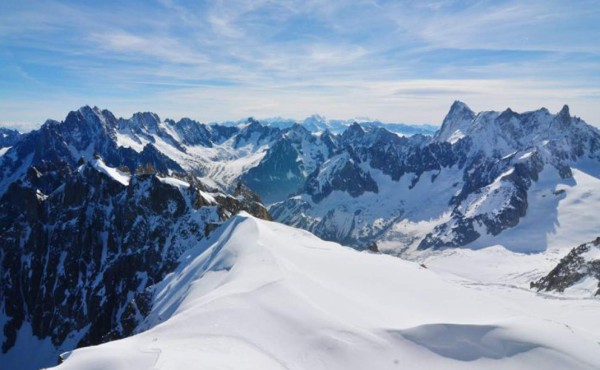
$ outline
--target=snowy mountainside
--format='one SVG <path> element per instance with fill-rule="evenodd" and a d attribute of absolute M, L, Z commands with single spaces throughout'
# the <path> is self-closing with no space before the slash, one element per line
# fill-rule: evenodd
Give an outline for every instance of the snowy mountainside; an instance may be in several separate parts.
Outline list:
<path fill-rule="evenodd" d="M 155 286 L 150 314 L 132 337 L 63 354 L 65 361 L 58 369 L 124 369 L 134 367 L 141 369 L 180 369 L 202 364 L 208 368 L 315 369 L 394 369 L 398 367 L 460 369 L 521 369 L 541 366 L 548 369 L 587 369 L 596 367 L 600 362 L 598 320 L 593 320 L 599 301 L 553 301 L 531 293 L 508 292 L 494 294 L 436 273 L 415 263 L 384 255 L 360 252 L 321 240 L 306 232 L 283 225 L 259 220 L 244 213 L 232 218 L 207 240 L 182 256 L 181 263 L 174 273 Z M 508 298 L 514 294 L 522 298 L 514 301 Z M 566 306 L 572 314 L 563 315 Z"/>
<path fill-rule="evenodd" d="M 77 111 L 70 112 L 63 122 L 51 120 L 46 121 L 40 129 L 26 134 L 0 158 L 0 194 L 4 193 L 9 185 L 23 176 L 32 165 L 41 168 L 47 163 L 60 162 L 74 168 L 81 158 L 88 161 L 99 155 L 110 167 L 124 166 L 134 173 L 138 168 L 151 166 L 155 170 L 165 173 L 183 172 L 181 166 L 159 151 L 156 146 L 151 143 L 138 152 L 128 147 L 119 145 L 117 129 L 118 121 L 109 111 L 96 108 L 83 107 Z"/>
<path fill-rule="evenodd" d="M 175 267 L 180 255 L 203 239 L 233 214 L 245 210 L 259 217 L 270 218 L 259 197 L 240 183 L 232 185 L 231 193 L 216 191 L 203 183 L 149 143 L 140 152 L 118 145 L 119 132 L 135 129 L 114 118 L 110 112 L 88 107 L 69 113 L 64 122 L 48 121 L 40 129 L 24 135 L 0 158 L 0 263 L 3 279 L 0 285 L 0 325 L 2 329 L 0 363 L 11 368 L 37 368 L 54 364 L 58 352 L 130 335 L 135 317 L 143 311 L 143 306 L 131 307 L 130 301 L 136 297 L 143 297 L 145 289 L 160 280 Z M 165 134 L 155 134 L 160 128 L 153 114 L 134 116 L 136 132 L 147 140 L 172 140 Z M 30 351 L 36 352 L 36 357 L 30 358 Z"/>
<path fill-rule="evenodd" d="M 79 166 L 73 172 L 67 167 L 56 166 L 52 171 L 41 172 L 33 166 L 26 178 L 11 185 L 0 201 L 0 230 L 2 237 L 1 261 L 3 276 L 1 310 L 3 333 L 1 359 L 11 358 L 11 351 L 28 342 L 27 328 L 31 328 L 30 337 L 51 342 L 48 356 L 52 362 L 58 350 L 99 343 L 128 335 L 133 330 L 127 310 L 130 300 L 143 293 L 146 288 L 159 281 L 174 268 L 180 255 L 203 239 L 224 220 L 240 210 L 247 210 L 262 217 L 269 217 L 262 205 L 256 205 L 250 194 L 239 191 L 237 198 L 230 195 L 208 192 L 198 183 L 185 179 L 148 174 L 131 175 L 96 160 Z M 45 195 L 40 189 L 57 188 Z M 44 365 L 51 364 L 46 357 Z"/>
<path fill-rule="evenodd" d="M 335 138 L 328 133 L 321 135 L 313 135 L 301 125 L 296 124 L 283 132 L 282 137 L 271 145 L 267 150 L 263 158 L 256 167 L 251 168 L 241 176 L 242 181 L 257 192 L 268 203 L 284 199 L 302 189 L 308 178 L 314 171 L 322 165 L 324 161 L 335 153 L 337 149 Z"/>
<path fill-rule="evenodd" d="M 350 126 L 339 138 L 339 146 L 352 160 L 354 171 L 348 171 L 338 186 L 322 186 L 333 183 L 335 174 L 317 173 L 310 177 L 304 189 L 288 199 L 271 206 L 270 211 L 276 220 L 307 229 L 324 238 L 364 248 L 375 240 L 385 252 L 400 253 L 407 250 L 467 246 L 477 248 L 497 244 L 494 240 L 516 228 L 524 221 L 531 224 L 528 213 L 545 210 L 547 219 L 539 220 L 543 230 L 542 238 L 555 238 L 549 233 L 570 234 L 579 242 L 589 240 L 600 226 L 586 217 L 599 197 L 594 189 L 600 180 L 600 132 L 577 117 L 572 117 L 566 105 L 558 114 L 551 114 L 545 109 L 519 114 L 512 111 L 474 113 L 464 103 L 454 102 L 439 132 L 430 138 L 417 135 L 409 138 L 400 138 L 383 129 L 366 130 L 358 125 Z M 522 251 L 538 251 L 546 249 L 551 243 L 541 243 L 536 240 L 535 246 L 507 244 L 510 249 Z M 576 207 L 587 210 L 578 215 L 565 205 L 582 203 L 585 198 L 587 203 Z M 327 169 L 339 161 L 339 156 L 332 156 L 319 169 Z M 576 230 L 561 229 L 559 220 L 571 225 L 586 225 L 585 229 L 575 226 Z M 350 181 L 358 178 L 374 181 L 377 186 L 362 187 L 362 181 Z M 534 233 L 537 226 L 529 225 Z"/>
<path fill-rule="evenodd" d="M 473 248 L 497 244 L 495 240 L 527 227 L 537 235 L 532 246 L 508 244 L 509 249 L 523 251 L 541 251 L 569 233 L 578 237 L 567 241 L 569 246 L 594 238 L 590 228 L 599 226 L 583 216 L 589 213 L 581 203 L 597 202 L 598 196 L 593 189 L 600 176 L 600 136 L 599 131 L 571 114 L 567 106 L 555 115 L 544 109 L 522 113 L 512 111 L 475 113 L 463 102 L 454 102 L 439 131 L 432 136 L 417 135 L 401 137 L 383 127 L 352 123 L 340 135 L 327 131 L 316 134 L 307 129 L 310 125 L 294 123 L 283 128 L 249 119 L 244 123 L 231 126 L 202 124 L 189 119 L 163 121 L 154 113 L 136 113 L 129 119 L 115 118 L 109 111 L 86 107 L 69 114 L 64 122 L 49 121 L 39 130 L 27 135 L 0 157 L 0 194 L 30 166 L 45 160 L 60 160 L 74 165 L 81 157 L 91 160 L 96 153 L 111 167 L 126 166 L 130 171 L 149 166 L 164 173 L 191 173 L 214 191 L 232 192 L 239 179 L 262 197 L 277 221 L 309 230 L 323 238 L 362 248 L 377 242 L 383 251 L 398 253 L 421 249 L 467 246 Z M 534 225 L 530 213 L 548 213 L 540 227 Z M 321 122 L 323 117 L 312 117 L 312 121 Z M 574 226 L 573 230 L 563 227 L 566 223 Z"/>

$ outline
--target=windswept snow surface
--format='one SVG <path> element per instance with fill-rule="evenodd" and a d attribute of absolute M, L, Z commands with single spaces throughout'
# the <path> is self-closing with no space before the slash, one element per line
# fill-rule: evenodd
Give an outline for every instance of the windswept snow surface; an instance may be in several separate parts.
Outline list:
<path fill-rule="evenodd" d="M 600 367 L 600 322 L 597 318 L 600 307 L 599 300 L 556 300 L 527 291 L 510 288 L 491 290 L 450 273 L 439 274 L 418 264 L 390 256 L 361 252 L 319 239 L 308 232 L 242 215 L 232 218 L 203 245 L 199 245 L 183 256 L 181 265 L 157 286 L 153 311 L 141 327 L 148 330 L 129 338 L 73 351 L 59 369 L 300 369 L 496 369 L 590 369 Z"/>

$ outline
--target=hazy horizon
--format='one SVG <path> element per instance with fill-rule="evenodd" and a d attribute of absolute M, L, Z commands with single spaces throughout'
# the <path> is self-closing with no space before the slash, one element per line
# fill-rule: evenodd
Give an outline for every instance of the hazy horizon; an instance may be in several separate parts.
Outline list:
<path fill-rule="evenodd" d="M 270 120 L 279 120 L 283 121 L 290 120 L 302 123 L 304 120 L 314 116 L 320 116 L 327 121 L 347 121 L 354 120 L 358 122 L 380 122 L 383 124 L 404 124 L 416 126 L 425 126 L 440 127 L 445 116 L 450 109 L 452 103 L 450 103 L 447 112 L 440 118 L 439 122 L 424 122 L 420 123 L 403 121 L 389 121 L 371 117 L 348 117 L 344 118 L 336 117 L 328 117 L 318 113 L 314 113 L 305 117 L 298 118 L 294 117 L 273 116 L 269 117 L 257 117 L 253 116 L 207 121 L 200 120 L 193 117 L 185 116 L 172 117 L 168 116 L 164 116 L 152 111 L 135 111 L 130 114 L 120 115 L 108 108 L 104 107 L 98 107 L 101 110 L 108 109 L 117 118 L 130 119 L 134 114 L 147 112 L 156 113 L 163 122 L 167 119 L 176 121 L 186 118 L 205 124 L 242 123 L 250 118 L 265 123 Z M 85 106 L 96 107 L 93 105 L 87 104 L 72 110 L 67 111 L 62 117 L 49 117 L 38 123 L 24 124 L 18 124 L 14 125 L 0 122 L 0 127 L 4 127 L 17 130 L 24 133 L 38 129 L 48 120 L 63 121 L 70 112 L 81 108 Z M 490 110 L 475 110 L 465 102 L 475 113 Z M 580 116 L 573 111 L 570 106 L 570 115 Z M 551 114 L 558 113 L 560 109 L 553 110 L 549 110 Z M 586 123 L 596 126 L 600 126 L 588 121 Z M 547 107 L 539 107 L 538 109 L 547 108 Z M 523 113 L 527 111 L 516 112 Z M 507 106 L 505 109 L 511 108 Z M 585 121 L 585 117 L 581 117 Z"/>

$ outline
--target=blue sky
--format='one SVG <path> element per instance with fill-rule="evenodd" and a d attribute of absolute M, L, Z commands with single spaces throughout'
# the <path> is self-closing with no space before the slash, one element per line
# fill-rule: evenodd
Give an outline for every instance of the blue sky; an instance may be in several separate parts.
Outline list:
<path fill-rule="evenodd" d="M 545 107 L 557 112 L 566 102 L 573 113 L 593 124 L 600 124 L 600 0 L 559 1 L 547 0 L 511 1 L 209 1 L 150 0 L 142 1 L 0 1 L 0 124 L 24 129 L 35 128 L 47 118 L 63 119 L 67 112 L 86 104 L 108 109 L 125 118 L 137 111 L 154 111 L 162 117 L 180 118 L 186 116 L 203 121 L 279 116 L 301 118 L 317 112 L 331 118 L 370 117 L 387 121 L 439 124 L 454 99 L 463 100 L 475 110 L 501 110 L 509 106 L 518 112 Z"/>

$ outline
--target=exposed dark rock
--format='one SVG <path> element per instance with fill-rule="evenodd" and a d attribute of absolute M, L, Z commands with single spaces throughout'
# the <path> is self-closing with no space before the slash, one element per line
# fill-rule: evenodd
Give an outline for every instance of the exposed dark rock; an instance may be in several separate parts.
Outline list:
<path fill-rule="evenodd" d="M 376 242 L 372 242 L 368 247 L 367 250 L 374 253 L 379 253 L 379 249 L 378 246 Z"/>
<path fill-rule="evenodd" d="M 588 276 L 599 280 L 598 288 L 594 295 L 600 295 L 600 258 L 596 257 L 600 255 L 600 236 L 593 241 L 586 243 L 574 248 L 564 257 L 560 261 L 548 274 L 535 282 L 531 282 L 530 287 L 539 291 L 550 291 L 563 292 Z"/>
<path fill-rule="evenodd" d="M 277 141 L 267 152 L 264 158 L 257 166 L 252 168 L 242 176 L 242 181 L 249 187 L 257 192 L 268 203 L 280 199 L 284 199 L 296 192 L 301 188 L 305 181 L 304 170 L 302 163 L 298 161 L 299 156 L 298 152 L 290 140 L 283 139 Z"/>
<path fill-rule="evenodd" d="M 305 188 L 305 192 L 310 195 L 315 203 L 319 202 L 335 190 L 345 191 L 353 197 L 357 197 L 361 195 L 365 192 L 378 192 L 378 188 L 377 184 L 368 173 L 362 170 L 356 161 L 349 156 L 340 156 L 335 161 L 329 165 L 332 169 L 327 168 L 321 172 L 317 171 L 310 176 L 307 180 Z"/>
<path fill-rule="evenodd" d="M 25 321 L 31 324 L 34 336 L 50 339 L 58 347 L 76 332 L 84 333 L 77 346 L 91 345 L 130 334 L 138 320 L 148 311 L 145 290 L 173 269 L 182 253 L 207 235 L 217 225 L 242 209 L 258 217 L 270 218 L 257 195 L 240 185 L 235 196 L 215 197 L 216 201 L 197 202 L 202 197 L 198 183 L 192 183 L 186 189 L 168 184 L 155 174 L 148 173 L 133 175 L 127 187 L 85 163 L 73 170 L 68 163 L 58 162 L 41 162 L 39 167 L 30 167 L 22 180 L 12 183 L 0 200 L 0 234 L 2 238 L 1 266 L 4 276 L 1 288 L 3 311 L 9 319 L 4 327 L 3 353 L 15 344 L 16 334 Z"/>
<path fill-rule="evenodd" d="M 21 137 L 22 136 L 20 132 L 16 130 L 9 129 L 4 127 L 0 127 L 0 148 L 11 147 L 15 145 L 16 143 Z"/>

